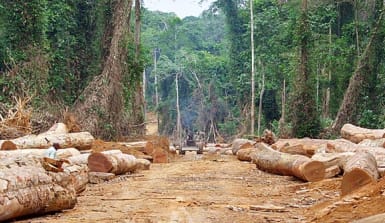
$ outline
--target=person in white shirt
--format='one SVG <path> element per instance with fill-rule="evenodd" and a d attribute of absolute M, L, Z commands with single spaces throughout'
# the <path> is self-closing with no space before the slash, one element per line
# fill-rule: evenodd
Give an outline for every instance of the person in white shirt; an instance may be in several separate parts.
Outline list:
<path fill-rule="evenodd" d="M 49 147 L 44 153 L 44 157 L 47 157 L 52 159 L 56 159 L 56 155 L 57 149 L 60 149 L 60 145 L 57 143 L 53 143 L 52 146 Z"/>

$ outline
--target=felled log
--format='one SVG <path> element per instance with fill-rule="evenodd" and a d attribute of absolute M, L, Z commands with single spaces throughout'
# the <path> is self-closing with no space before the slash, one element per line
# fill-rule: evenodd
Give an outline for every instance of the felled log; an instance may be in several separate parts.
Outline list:
<path fill-rule="evenodd" d="M 58 149 L 56 154 L 56 158 L 59 159 L 66 159 L 70 157 L 79 155 L 81 154 L 80 151 L 75 148 L 66 148 L 64 149 Z"/>
<path fill-rule="evenodd" d="M 379 173 L 378 173 L 376 160 L 372 154 L 368 152 L 360 152 L 351 157 L 347 162 L 344 169 L 344 174 L 342 179 L 341 188 L 341 196 L 348 194 L 357 189 L 372 182 L 376 182 L 379 177 Z"/>
<path fill-rule="evenodd" d="M 237 155 L 237 159 L 241 161 L 252 161 L 251 154 L 254 152 L 256 152 L 256 148 L 252 147 L 253 148 L 247 148 L 238 150 L 237 154 L 235 155 Z"/>
<path fill-rule="evenodd" d="M 239 138 L 238 139 L 234 139 L 232 143 L 232 149 L 233 155 L 236 155 L 238 151 L 238 150 L 246 148 L 251 148 L 256 142 L 251 140 Z"/>
<path fill-rule="evenodd" d="M 88 181 L 88 166 L 83 164 L 82 165 L 66 164 L 64 166 L 64 172 L 69 174 L 72 176 L 73 180 L 72 180 L 76 194 L 80 194 L 81 192 L 85 191 Z"/>
<path fill-rule="evenodd" d="M 341 168 L 339 166 L 335 165 L 336 166 L 332 166 L 325 169 L 325 175 L 324 179 L 332 178 L 338 175 L 342 172 Z"/>
<path fill-rule="evenodd" d="M 324 179 L 325 173 L 325 167 L 323 163 L 318 161 L 315 161 L 305 156 L 299 155 L 295 155 L 283 153 L 275 150 L 263 143 L 258 143 L 256 151 L 251 154 L 252 162 L 256 164 L 259 169 L 272 173 L 283 175 L 295 176 L 303 180 L 312 182 L 317 181 Z"/>
<path fill-rule="evenodd" d="M 68 128 L 67 128 L 66 124 L 62 123 L 55 123 L 52 127 L 45 132 L 39 134 L 39 136 L 40 136 L 44 137 L 45 135 L 58 134 L 65 134 L 69 132 Z"/>
<path fill-rule="evenodd" d="M 385 147 L 385 138 L 380 138 L 382 139 L 365 139 L 360 142 L 359 145 L 363 146 L 374 147 Z"/>
<path fill-rule="evenodd" d="M 82 165 L 80 164 L 88 165 L 88 158 L 91 153 L 84 153 L 86 154 L 82 154 L 75 156 L 69 157 L 68 160 L 71 164 L 76 165 Z"/>
<path fill-rule="evenodd" d="M 45 152 L 45 149 L 19 149 L 15 150 L 10 150 L 0 151 L 0 158 L 3 157 L 14 158 L 14 159 L 18 158 L 29 157 L 43 157 Z M 70 156 L 79 155 L 80 153 L 79 151 L 73 148 L 67 148 L 65 149 L 61 149 L 57 150 L 57 157 L 58 159 L 65 158 L 63 159 L 70 157 Z"/>
<path fill-rule="evenodd" d="M 379 214 L 363 218 L 352 222 L 353 223 L 383 223 L 385 218 L 385 213 L 380 213 L 382 214 Z"/>
<path fill-rule="evenodd" d="M 100 140 L 95 140 L 93 143 L 91 148 L 92 152 L 100 152 L 112 150 L 119 150 L 123 153 L 135 156 L 136 157 L 143 157 L 144 155 L 143 150 L 144 152 L 145 142 L 144 141 L 132 143 L 112 142 L 107 142 Z"/>
<path fill-rule="evenodd" d="M 38 135 L 37 136 L 41 138 L 44 138 L 49 135 L 60 134 L 64 134 L 68 133 L 68 131 L 67 126 L 63 123 L 55 123 L 52 127 L 45 132 Z M 18 147 L 16 143 L 12 140 L 0 140 L 0 150 L 15 150 L 22 147 L 20 147 Z M 23 136 L 16 139 L 28 138 L 31 135 L 26 135 L 28 136 Z M 41 148 L 32 146 L 30 147 L 23 147 L 24 148 Z"/>
<path fill-rule="evenodd" d="M 341 136 L 346 139 L 355 143 L 358 143 L 365 139 L 376 139 L 385 138 L 385 129 L 371 129 L 363 128 L 350 124 L 345 124 L 341 129 Z"/>
<path fill-rule="evenodd" d="M 136 158 L 136 163 L 135 170 L 149 170 L 150 168 L 151 162 L 149 160 L 145 159 L 139 159 L 141 158 L 137 159 Z"/>
<path fill-rule="evenodd" d="M 116 174 L 116 175 L 134 171 L 136 166 L 136 159 L 134 156 L 126 154 L 115 152 L 110 151 L 106 151 L 102 153 L 92 153 L 88 158 L 88 166 L 90 171 L 95 172 L 99 172 L 112 173 Z"/>
<path fill-rule="evenodd" d="M 347 162 L 351 157 L 355 155 L 355 153 L 353 152 L 344 152 L 340 153 L 318 153 L 312 156 L 311 158 L 314 160 L 322 162 L 326 168 L 332 167 L 333 166 L 337 166 L 341 169 L 343 170 L 344 169 Z"/>
<path fill-rule="evenodd" d="M 79 149 L 79 150 L 90 149 L 93 142 L 95 138 L 88 132 L 79 132 L 77 133 L 52 134 L 44 135 L 30 135 L 7 141 L 11 141 L 15 145 L 17 149 L 36 148 L 47 148 L 54 142 L 59 143 L 62 148 L 66 148 L 71 147 Z M 3 148 L 5 141 L 0 139 L 0 145 L 3 150 L 8 148 Z"/>
<path fill-rule="evenodd" d="M 278 151 L 290 154 L 303 155 L 309 157 L 310 157 L 315 154 L 315 149 L 313 148 L 309 148 L 303 145 L 295 145 L 291 146 L 286 146 L 282 148 L 279 150 Z"/>
<path fill-rule="evenodd" d="M 274 149 L 278 150 L 278 151 L 292 154 L 303 155 L 310 157 L 316 153 L 319 152 L 323 152 L 327 149 L 327 144 L 332 140 L 317 139 L 305 138 L 297 139 L 299 138 L 295 138 L 293 139 L 280 139 L 271 146 Z"/>
<path fill-rule="evenodd" d="M 12 141 L 8 140 L 0 140 L 0 150 L 16 150 L 17 148 L 17 147 Z"/>
<path fill-rule="evenodd" d="M 21 160 L 21 159 L 16 160 L 12 159 L 2 159 L 0 163 L 0 221 L 3 221 L 32 214 L 40 214 L 59 211 L 67 209 L 72 209 L 75 205 L 77 201 L 74 186 L 71 175 L 65 172 L 59 173 L 46 172 L 37 161 L 30 159 Z"/>
<path fill-rule="evenodd" d="M 115 178 L 115 174 L 111 173 L 95 172 L 89 172 L 88 178 L 89 176 L 89 182 L 93 184 L 97 184 L 111 180 Z"/>
<path fill-rule="evenodd" d="M 147 142 L 145 148 L 145 154 L 152 156 L 152 162 L 155 163 L 168 163 L 173 158 L 174 154 L 175 153 L 171 152 L 169 148 L 170 148 L 168 140 L 163 137 L 164 138 L 160 137 L 158 139 L 152 140 Z"/>
<path fill-rule="evenodd" d="M 277 137 L 275 135 L 271 130 L 265 129 L 261 137 L 258 137 L 254 140 L 256 140 L 256 142 L 260 142 L 264 143 L 268 145 L 272 145 L 273 144 L 277 141 Z"/>
<path fill-rule="evenodd" d="M 347 140 L 339 139 L 338 140 L 334 140 L 334 142 L 328 143 L 327 152 L 332 153 L 355 152 L 353 153 L 364 152 L 368 152 L 372 154 L 375 158 L 379 166 L 385 166 L 385 149 L 382 147 L 375 147 L 365 146 L 357 144 L 355 144 Z"/>

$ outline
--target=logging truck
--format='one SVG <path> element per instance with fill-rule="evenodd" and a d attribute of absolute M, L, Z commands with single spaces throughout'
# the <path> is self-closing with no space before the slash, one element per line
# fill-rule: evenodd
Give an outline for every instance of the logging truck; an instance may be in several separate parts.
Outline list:
<path fill-rule="evenodd" d="M 186 139 L 184 145 L 179 147 L 179 154 L 181 155 L 185 155 L 186 151 L 196 151 L 198 155 L 199 154 L 203 154 L 203 149 L 205 145 L 204 137 L 204 133 L 202 132 L 200 132 L 193 135 L 194 134 L 188 134 Z"/>

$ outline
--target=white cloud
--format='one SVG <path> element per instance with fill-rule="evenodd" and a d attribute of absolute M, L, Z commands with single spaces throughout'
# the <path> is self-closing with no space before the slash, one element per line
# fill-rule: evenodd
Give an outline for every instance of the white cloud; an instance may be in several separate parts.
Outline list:
<path fill-rule="evenodd" d="M 144 7 L 150 10 L 155 11 L 170 12 L 174 12 L 178 17 L 183 18 L 187 16 L 199 16 L 201 12 L 209 8 L 210 4 L 215 0 L 207 0 L 200 4 L 199 3 L 200 0 L 144 0 Z"/>

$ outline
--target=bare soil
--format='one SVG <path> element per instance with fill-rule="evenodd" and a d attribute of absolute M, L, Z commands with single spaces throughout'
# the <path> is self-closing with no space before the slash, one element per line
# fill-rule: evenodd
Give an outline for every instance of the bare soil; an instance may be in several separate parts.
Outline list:
<path fill-rule="evenodd" d="M 339 198 L 340 177 L 312 183 L 303 182 L 291 177 L 275 175 L 263 172 L 257 169 L 254 164 L 238 161 L 235 156 L 217 155 L 197 155 L 193 152 L 189 152 L 184 156 L 178 157 L 175 162 L 164 164 L 152 164 L 151 169 L 128 175 L 120 176 L 108 182 L 88 186 L 87 190 L 78 198 L 78 203 L 74 209 L 43 216 L 30 217 L 26 220 L 21 220 L 17 222 L 77 222 L 206 222 L 320 222 L 347 222 L 377 213 L 385 212 L 385 201 L 383 191 L 385 183 L 381 180 L 378 184 L 367 186 L 364 190 L 349 197 Z"/>

